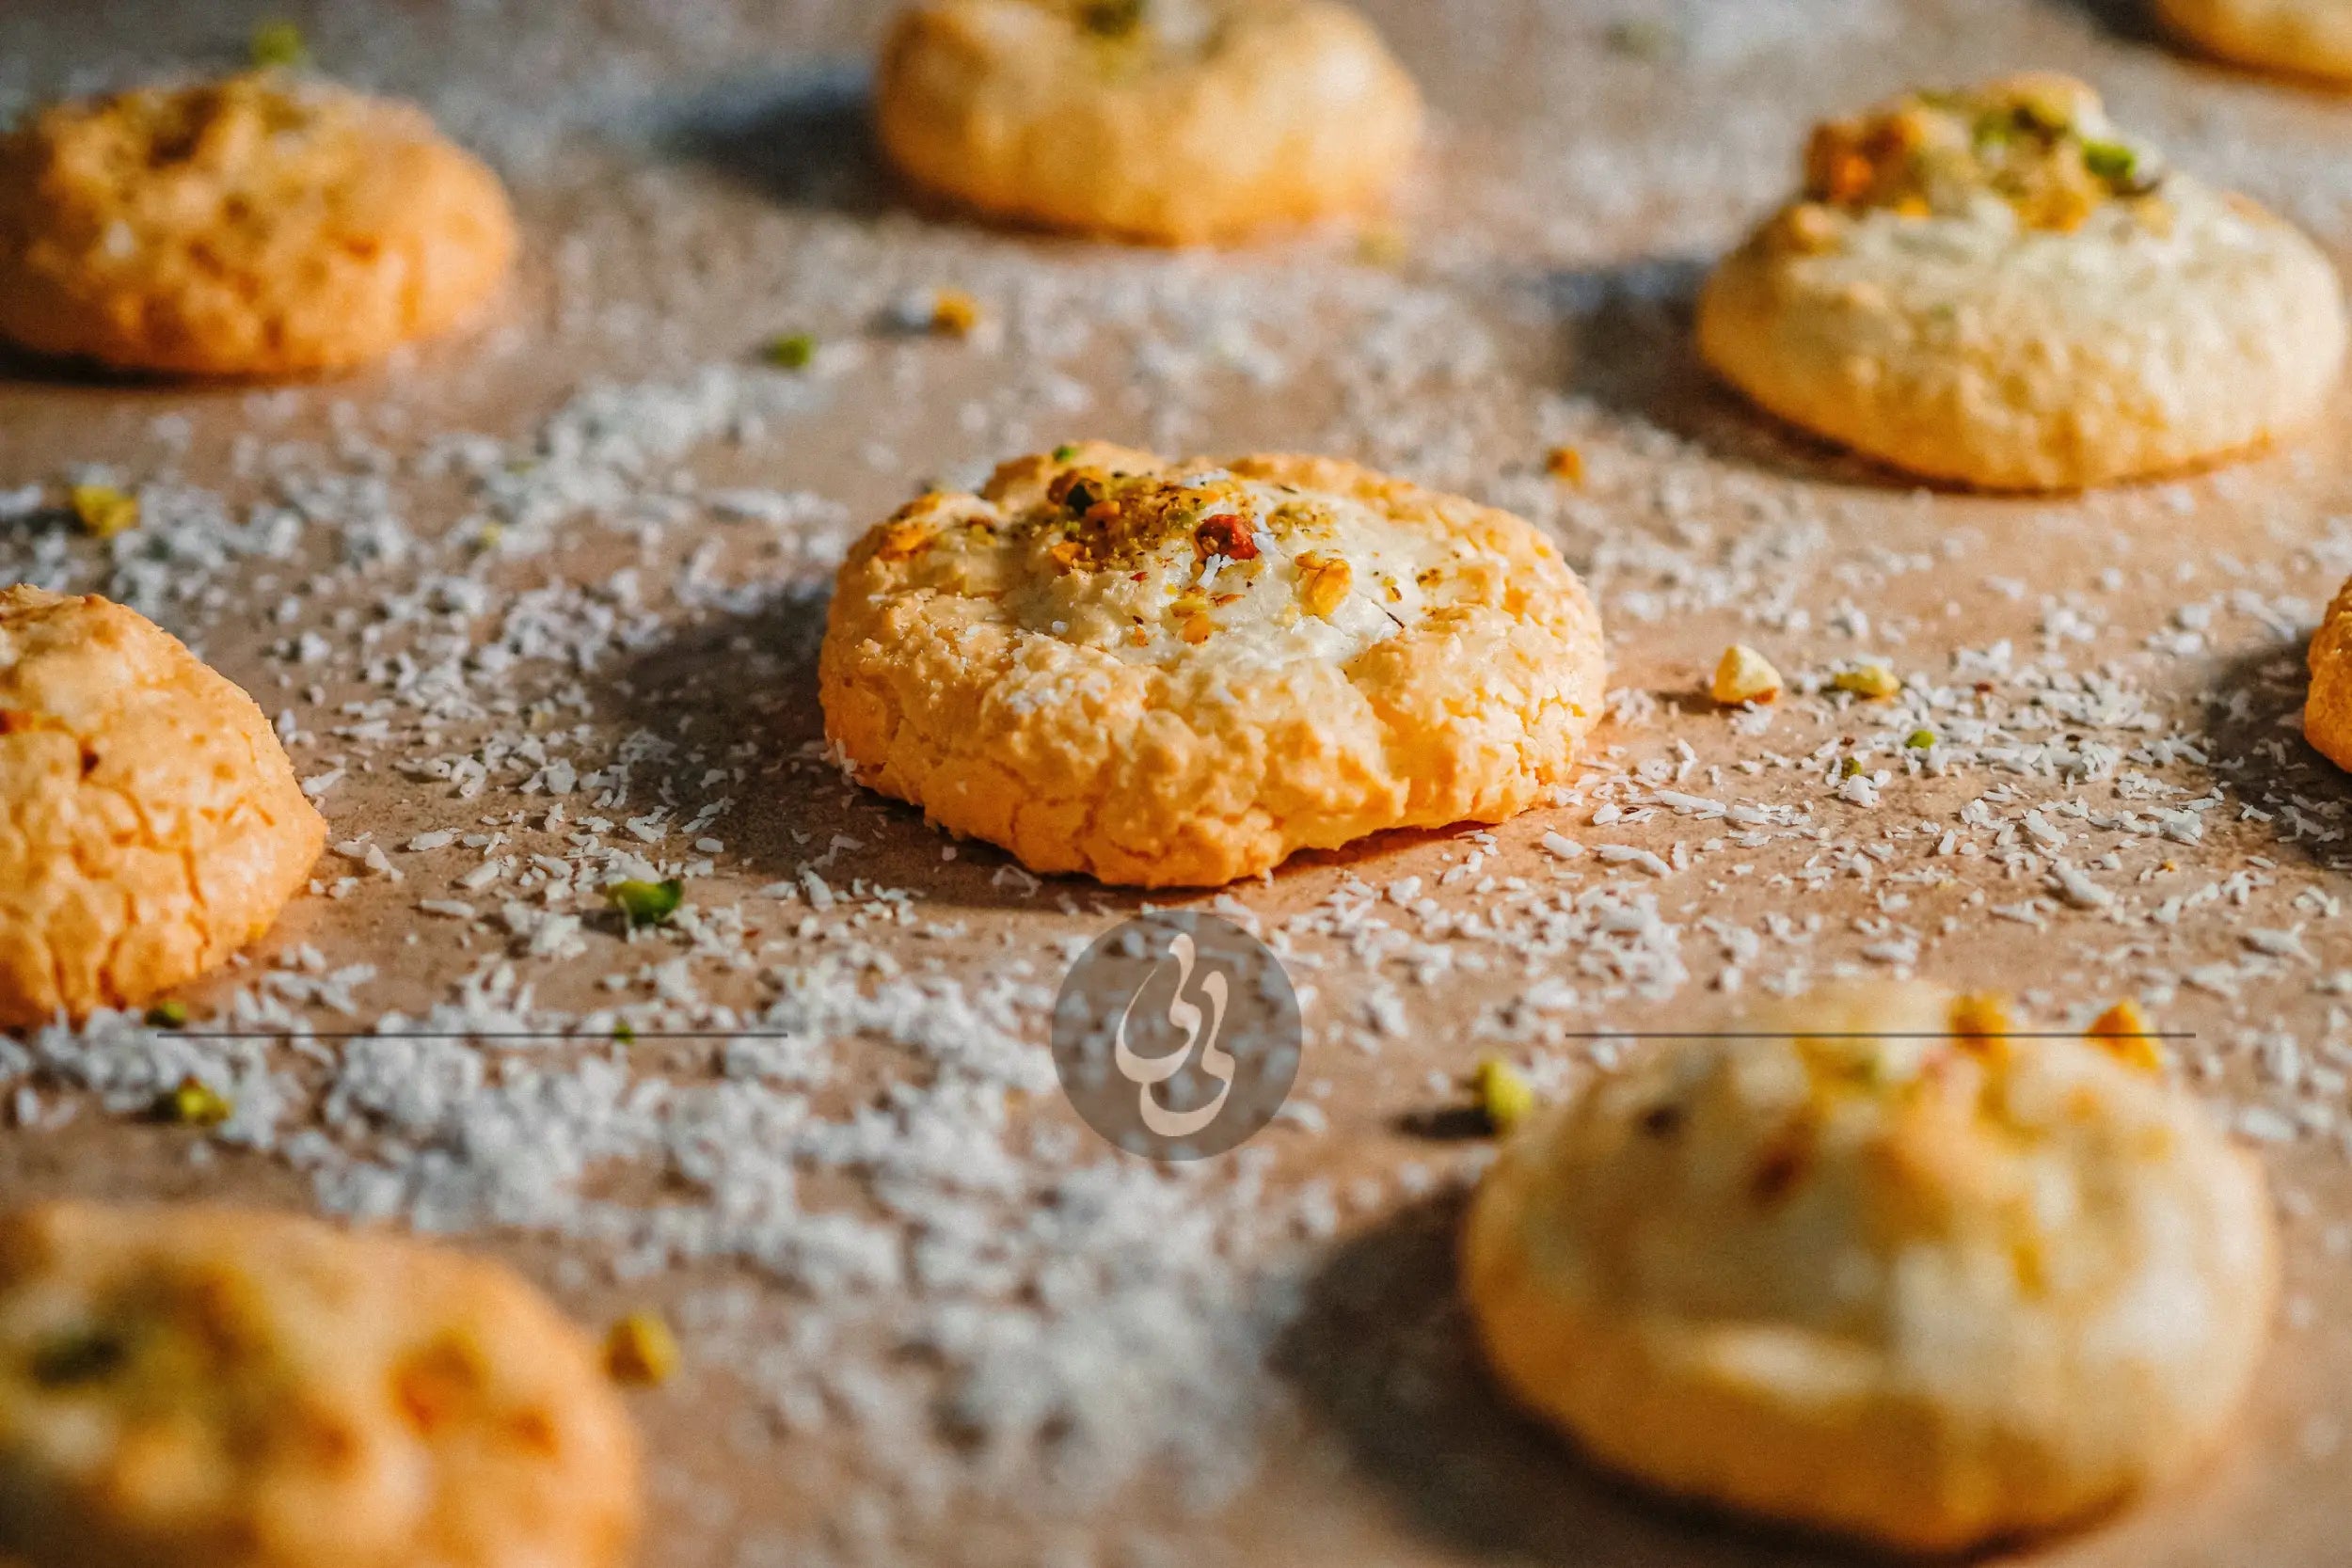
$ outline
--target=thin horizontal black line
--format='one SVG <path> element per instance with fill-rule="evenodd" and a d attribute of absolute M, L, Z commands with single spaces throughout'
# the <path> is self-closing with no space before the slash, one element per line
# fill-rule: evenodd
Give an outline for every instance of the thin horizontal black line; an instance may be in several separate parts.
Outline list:
<path fill-rule="evenodd" d="M 152 1032 L 195 1040 L 313 1039 L 318 1040 L 521 1040 L 636 1043 L 645 1041 L 803 1038 L 806 1032 L 787 1030 L 638 1030 L 601 1032 L 506 1030 L 397 1032 L 365 1030 L 310 1031 L 285 1029 L 263 1031 L 198 1030 L 151 1026 Z M 2021 1040 L 2080 1040 L 2085 1038 L 2189 1040 L 2199 1037 L 2191 1031 L 2120 1031 L 2093 1037 L 2079 1031 L 1861 1031 L 1831 1032 L 1799 1029 L 1770 1031 L 1681 1031 L 1615 1029 L 1551 1034 L 1548 1038 L 1595 1041 L 1627 1039 L 1687 1041 L 1820 1039 L 1832 1041 L 1984 1039 Z"/>

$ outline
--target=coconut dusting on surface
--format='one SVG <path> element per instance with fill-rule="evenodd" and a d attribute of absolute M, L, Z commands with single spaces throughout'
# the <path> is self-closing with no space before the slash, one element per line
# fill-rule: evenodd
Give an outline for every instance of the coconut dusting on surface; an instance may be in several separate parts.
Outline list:
<path fill-rule="evenodd" d="M 331 829 L 311 889 L 246 961 L 188 993 L 184 1030 L 115 1017 L 0 1042 L 0 1186 L 10 1192 L 239 1197 L 416 1227 L 512 1257 L 592 1324 L 653 1306 L 678 1330 L 685 1368 L 637 1402 L 662 1564 L 1801 1561 L 1798 1556 L 1604 1488 L 1507 1413 L 1475 1370 L 1451 1294 L 1453 1206 L 1489 1146 L 1460 1134 L 1473 1067 L 1494 1054 L 1550 1099 L 1642 1047 L 1603 1031 L 1706 1028 L 1744 997 L 1873 974 L 2010 990 L 2037 1022 L 2073 1028 L 2128 995 L 2170 1031 L 2179 1069 L 2269 1163 L 2287 1217 L 2287 1317 L 2231 1484 L 2188 1489 L 2046 1553 L 2063 1563 L 2335 1560 L 2352 1395 L 2352 786 L 2300 738 L 2301 641 L 2352 562 L 2344 411 L 2303 448 L 2208 475 L 2063 500 L 1933 495 L 1779 431 L 1705 381 L 1686 340 L 1699 268 L 1787 190 L 1808 120 L 1900 87 L 2030 61 L 2085 74 L 2183 167 L 2242 187 L 2352 259 L 2352 106 L 2187 65 L 2071 6 L 1923 0 L 1369 6 L 1441 114 L 1431 169 L 1391 224 L 1222 254 L 1160 254 L 1003 233 L 906 209 L 866 142 L 858 63 L 882 16 L 864 4 L 648 6 L 602 24 L 484 0 L 426 12 L 327 3 L 301 20 L 322 68 L 422 100 L 510 178 L 527 235 L 522 276 L 496 323 L 362 377 L 280 388 L 97 385 L 22 372 L 0 385 L 0 566 L 10 578 L 111 595 L 151 614 L 257 697 Z M 1104 927 L 1153 901 L 1024 869 L 850 784 L 822 745 L 814 667 L 832 570 L 854 534 L 929 483 L 971 485 L 999 458 L 1094 436 L 1165 451 L 1322 450 L 1522 514 L 1554 537 L 1602 604 L 1617 688 L 1589 766 L 1551 806 L 1498 827 L 1390 837 L 1189 900 L 1256 930 L 1286 961 L 1310 1028 L 1297 1090 L 1277 1124 L 1232 1158 L 1168 1168 L 1113 1154 L 1062 1105 L 1044 1039 L 1062 969 Z M 0 105 L 235 55 L 252 22 L 129 5 L 24 7 L 0 25 Z M 1764 654 L 1787 682 L 1772 705 L 1720 707 L 1706 685 L 1732 642 Z M 137 526 L 97 541 L 65 505 L 85 482 L 135 493 Z M 629 928 L 607 888 L 678 878 L 685 899 L 668 924 Z M 231 1107 L 215 1128 L 158 1126 L 153 1106 L 192 1079 Z M 964 333 L 930 328 L 944 290 L 977 306 Z M 815 340 L 797 368 L 764 352 L 783 334 Z"/>

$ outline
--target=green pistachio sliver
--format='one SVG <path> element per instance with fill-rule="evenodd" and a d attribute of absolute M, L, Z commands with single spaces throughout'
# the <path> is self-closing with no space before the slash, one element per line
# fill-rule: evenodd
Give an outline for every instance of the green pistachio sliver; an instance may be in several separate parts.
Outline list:
<path fill-rule="evenodd" d="M 2137 151 L 2125 144 L 2110 141 L 2085 141 L 2082 148 L 2084 162 L 2090 173 L 2113 187 L 2123 187 L 2135 182 L 2139 161 Z"/>
<path fill-rule="evenodd" d="M 607 898 L 623 915 L 631 928 L 665 924 L 682 905 L 683 883 L 675 878 L 657 882 L 637 879 L 622 880 L 607 888 Z"/>
<path fill-rule="evenodd" d="M 264 69 L 299 67 L 308 61 L 309 50 L 299 27 L 291 21 L 277 20 L 262 23 L 253 32 L 250 41 L 250 58 L 256 67 Z"/>
<path fill-rule="evenodd" d="M 812 334 L 801 332 L 777 336 L 765 346 L 764 355 L 769 363 L 782 369 L 797 371 L 807 367 L 814 360 L 818 342 Z"/>

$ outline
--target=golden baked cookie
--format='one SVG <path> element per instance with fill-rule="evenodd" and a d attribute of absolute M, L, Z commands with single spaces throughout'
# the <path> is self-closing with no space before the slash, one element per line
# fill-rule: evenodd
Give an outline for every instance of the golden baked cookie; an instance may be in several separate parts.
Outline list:
<path fill-rule="evenodd" d="M 1381 199 L 1409 165 L 1422 128 L 1419 91 L 1365 20 L 1334 0 L 924 0 L 900 15 L 882 49 L 875 95 L 880 138 L 892 160 L 914 182 L 993 214 L 1061 228 L 1175 245 L 1233 238 L 1269 224 L 1359 210 Z"/>
<path fill-rule="evenodd" d="M 46 1568 L 606 1568 L 625 1561 L 637 1529 L 638 1458 L 634 1433 L 590 1341 L 526 1284 L 497 1264 L 382 1235 L 355 1234 L 294 1216 L 198 1207 L 114 1208 L 65 1202 L 0 1215 L 0 1549 Z"/>
<path fill-rule="evenodd" d="M 1603 703 L 1604 657 L 1597 610 L 1554 547 L 1524 520 L 1340 462 L 1295 455 L 1169 463 L 1147 453 L 1091 443 L 1003 465 L 979 495 L 927 494 L 859 541 L 840 570 L 818 667 L 827 734 L 867 784 L 922 806 L 934 822 L 1007 847 L 1032 868 L 1141 886 L 1214 885 L 1272 867 L 1299 848 L 1335 847 L 1383 829 L 1506 818 L 1568 774 Z"/>
<path fill-rule="evenodd" d="M 2352 5 L 2344 0 L 2153 0 L 2158 15 L 2184 38 L 2218 57 L 2262 70 L 2352 84 Z"/>
<path fill-rule="evenodd" d="M 2303 720 L 2304 734 L 2312 746 L 2342 768 L 2352 769 L 2352 581 L 2348 581 L 2335 594 L 2307 650 L 2310 680 Z"/>
<path fill-rule="evenodd" d="M 2261 445 L 2307 425 L 2335 383 L 2345 347 L 2345 321 L 2335 271 L 2305 236 L 2243 197 L 2213 191 L 2112 127 L 2091 89 L 2065 76 L 2030 75 L 1961 92 L 1919 92 L 1814 132 L 1802 194 L 1719 266 L 1700 298 L 1698 345 L 1718 372 L 1769 411 L 1862 452 L 1930 478 L 1993 489 L 2069 489 L 2181 468 Z"/>
<path fill-rule="evenodd" d="M 66 597 L 21 585 L 0 591 L 0 1028 L 30 1027 L 63 1012 L 77 1019 L 102 1007 L 130 1007 L 203 973 L 266 931 L 307 877 L 325 840 L 325 822 L 301 792 L 284 751 L 254 701 L 141 615 L 96 596 Z"/>
<path fill-rule="evenodd" d="M 1744 1026 L 1799 1036 L 1705 1040 L 1661 1051 L 1509 1142 L 1474 1197 L 1464 1243 L 1465 1291 L 1487 1358 L 1514 1395 L 1608 1465 L 1673 1494 L 1909 1549 L 1951 1551 L 2077 1520 L 2190 1465 L 2213 1447 L 2245 1396 L 2265 1345 L 2277 1285 L 2279 1248 L 2264 1177 L 2164 1075 L 2152 1041 L 2102 1025 L 2088 1038 L 2015 1038 L 1998 1002 L 1905 984 L 1815 994 Z"/>
<path fill-rule="evenodd" d="M 182 87 L 151 87 L 49 107 L 0 140 L 0 335 L 29 350 L 136 371 L 266 377 L 349 367 L 453 325 L 471 314 L 504 278 L 516 246 L 514 224 L 501 185 L 486 167 L 442 137 L 419 108 L 264 71 Z"/>

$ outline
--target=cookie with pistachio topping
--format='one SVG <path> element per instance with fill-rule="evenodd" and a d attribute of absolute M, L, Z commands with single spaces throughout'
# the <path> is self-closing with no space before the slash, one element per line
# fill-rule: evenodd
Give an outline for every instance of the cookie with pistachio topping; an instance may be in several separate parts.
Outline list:
<path fill-rule="evenodd" d="M 633 1431 L 590 1340 L 503 1266 L 384 1235 L 356 1234 L 295 1216 L 188 1206 L 121 1208 L 63 1202 L 0 1214 L 0 1560 L 13 1553 L 29 1568 L 620 1568 L 636 1536 L 638 1454 Z"/>
<path fill-rule="evenodd" d="M 1465 1291 L 1486 1357 L 1509 1391 L 1607 1465 L 1679 1496 L 1907 1549 L 1949 1551 L 2074 1522 L 2192 1465 L 2216 1446 L 2247 1393 L 2266 1342 L 2280 1254 L 2264 1175 L 2165 1074 L 2162 1053 L 2136 1006 L 2121 1004 L 2079 1037 L 2028 1037 L 1997 1000 L 1908 984 L 1843 988 L 1796 1000 L 1740 1023 L 1741 1037 L 1685 1042 L 1610 1077 L 1508 1143 L 1474 1198 L 1464 1239 Z"/>
<path fill-rule="evenodd" d="M 915 183 L 991 214 L 1053 227 L 1174 245 L 1235 238 L 1268 225 L 1360 210 L 1380 201 L 1405 170 L 1420 140 L 1422 114 L 1418 90 L 1367 22 L 1337 0 L 924 0 L 901 14 L 882 49 L 875 96 L 880 137 L 892 161 Z"/>
<path fill-rule="evenodd" d="M 2261 70 L 2352 85 L 2352 5 L 2343 0 L 2155 0 L 2156 13 L 2182 37 L 2217 57 Z"/>
<path fill-rule="evenodd" d="M 516 245 L 514 224 L 501 182 L 486 167 L 441 136 L 419 108 L 266 71 L 185 86 L 150 87 L 48 107 L 0 139 L 0 336 L 40 354 L 87 359 L 126 370 L 206 375 L 277 376 L 346 368 L 457 325 L 474 313 L 506 276 Z"/>
<path fill-rule="evenodd" d="M 867 784 L 916 804 L 945 827 L 1006 847 L 1030 867 L 1138 886 L 1215 885 L 1273 867 L 1297 849 L 1333 847 L 1384 829 L 1507 818 L 1569 775 L 1603 702 L 1604 657 L 1597 615 L 1581 584 L 1545 538 L 1520 518 L 1332 460 L 1291 455 L 1171 463 L 1144 452 L 1092 443 L 1005 464 L 978 494 L 928 494 L 865 536 L 842 565 L 820 657 L 826 733 Z"/>
<path fill-rule="evenodd" d="M 2174 470 L 2259 447 L 2310 423 L 2337 378 L 2346 342 L 2336 273 L 2306 237 L 2245 198 L 2210 189 L 2110 123 L 2091 88 L 2063 75 L 2025 75 L 1966 91 L 1915 93 L 1813 133 L 1802 193 L 1716 269 L 1699 302 L 1698 345 L 1719 373 L 1766 409 L 1863 453 L 1929 478 L 1990 489 L 2064 490 Z"/>
<path fill-rule="evenodd" d="M 267 931 L 307 878 L 325 840 L 326 824 L 300 789 L 284 749 L 252 699 L 144 616 L 97 596 L 68 597 L 23 585 L 0 591 L 0 1028 L 32 1027 L 61 1013 L 78 1019 L 103 1007 L 134 1007 L 204 973 Z"/>

